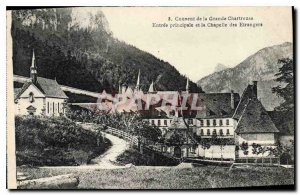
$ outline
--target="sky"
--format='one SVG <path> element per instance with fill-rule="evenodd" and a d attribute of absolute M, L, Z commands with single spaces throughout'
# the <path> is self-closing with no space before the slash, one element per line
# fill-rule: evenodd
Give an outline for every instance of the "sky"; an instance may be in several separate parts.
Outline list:
<path fill-rule="evenodd" d="M 133 45 L 142 50 L 148 52 L 161 59 L 168 62 L 177 68 L 181 74 L 188 76 L 191 80 L 195 82 L 207 75 L 213 73 L 217 64 L 220 63 L 228 67 L 234 67 L 248 57 L 262 48 L 286 42 L 292 42 L 292 15 L 290 7 L 107 7 L 101 8 L 107 19 L 114 37 L 127 43 Z M 221 17 L 252 17 L 253 20 L 245 22 L 252 23 L 262 23 L 263 27 L 234 27 L 216 28 L 212 27 L 198 28 L 163 28 L 153 27 L 153 23 L 163 23 L 174 24 L 189 23 L 189 21 L 175 21 L 176 17 L 180 18 L 185 17 L 202 17 Z M 205 23 L 226 23 L 235 22 L 239 23 L 244 21 L 205 21 Z M 193 25 L 200 22 L 192 21 Z M 173 21 L 168 21 L 169 16 Z"/>

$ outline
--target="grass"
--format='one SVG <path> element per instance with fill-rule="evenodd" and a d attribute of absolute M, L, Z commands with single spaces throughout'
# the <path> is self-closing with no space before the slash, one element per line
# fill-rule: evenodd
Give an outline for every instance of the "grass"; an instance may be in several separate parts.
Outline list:
<path fill-rule="evenodd" d="M 139 166 L 143 165 L 148 166 L 172 166 L 180 164 L 178 163 L 180 162 L 173 159 L 169 158 L 168 158 L 164 156 L 157 153 L 154 154 L 156 156 L 152 156 L 153 154 L 152 152 L 147 152 L 145 149 L 143 154 L 141 154 L 136 148 L 130 148 L 117 157 L 117 161 L 123 164 L 131 164 Z"/>
<path fill-rule="evenodd" d="M 79 176 L 80 182 L 78 188 L 83 189 L 195 189 L 218 188 L 244 187 L 251 186 L 289 185 L 294 185 L 294 169 L 287 169 L 279 167 L 253 167 L 250 169 L 234 169 L 229 172 L 229 167 L 223 167 L 208 166 L 189 168 L 167 167 L 143 167 L 133 167 L 126 169 L 105 170 L 103 169 L 90 170 L 68 169 L 53 169 L 31 168 L 18 167 L 17 170 L 28 174 L 32 176 L 32 179 L 37 178 L 72 173 Z"/>
<path fill-rule="evenodd" d="M 90 160 L 104 153 L 111 145 L 110 141 L 102 137 L 99 133 L 90 131 L 63 117 L 31 117 L 33 116 L 23 117 L 16 116 L 16 132 L 16 153 L 17 165 L 45 166 L 46 165 L 51 166 L 74 165 L 88 164 Z"/>

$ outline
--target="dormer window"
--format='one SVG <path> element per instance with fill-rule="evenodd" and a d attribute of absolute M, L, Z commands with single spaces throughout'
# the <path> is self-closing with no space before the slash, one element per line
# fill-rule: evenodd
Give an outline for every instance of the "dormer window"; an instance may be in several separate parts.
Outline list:
<path fill-rule="evenodd" d="M 33 103 L 34 101 L 34 95 L 31 91 L 29 94 L 29 99 L 30 103 Z"/>

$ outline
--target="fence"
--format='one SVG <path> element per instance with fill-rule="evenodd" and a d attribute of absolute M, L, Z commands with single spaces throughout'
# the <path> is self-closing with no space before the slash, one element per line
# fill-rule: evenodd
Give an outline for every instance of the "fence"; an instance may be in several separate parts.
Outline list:
<path fill-rule="evenodd" d="M 109 127 L 105 130 L 103 130 L 107 133 L 114 135 L 123 139 L 130 142 L 133 145 L 138 146 L 139 142 L 139 141 L 138 137 L 130 134 L 130 133 L 120 130 L 110 127 Z"/>
<path fill-rule="evenodd" d="M 154 159 L 155 157 L 162 158 L 164 157 L 172 161 L 173 163 L 178 161 L 178 158 L 175 157 L 168 153 L 163 153 L 159 147 L 155 146 L 154 142 L 146 139 L 144 138 L 139 139 L 138 136 L 131 135 L 131 134 L 121 130 L 110 127 L 104 130 L 105 132 L 116 136 L 128 141 L 134 146 L 138 146 L 140 151 L 140 152 L 144 153 L 145 152 L 149 154 L 151 153 Z"/>
<path fill-rule="evenodd" d="M 253 157 L 250 157 L 246 158 L 238 158 L 235 160 L 235 164 L 250 164 L 263 165 L 261 166 L 268 165 L 280 165 L 280 158 L 276 157 L 259 157 L 257 158 Z"/>

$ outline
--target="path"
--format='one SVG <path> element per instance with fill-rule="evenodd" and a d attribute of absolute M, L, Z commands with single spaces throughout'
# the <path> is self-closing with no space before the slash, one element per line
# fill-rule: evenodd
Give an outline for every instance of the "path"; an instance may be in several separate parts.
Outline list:
<path fill-rule="evenodd" d="M 105 153 L 91 160 L 91 164 L 78 166 L 49 166 L 41 167 L 39 168 L 44 168 L 49 169 L 47 168 L 55 169 L 59 168 L 60 169 L 64 168 L 69 169 L 67 168 L 78 169 L 113 169 L 128 168 L 131 166 L 129 165 L 121 165 L 116 162 L 117 157 L 121 154 L 127 149 L 129 148 L 129 143 L 124 140 L 110 134 L 104 133 L 101 134 L 106 138 L 110 140 L 112 145 Z M 95 131 L 96 124 L 88 123 L 77 123 L 79 124 L 84 128 L 93 131 Z"/>
<path fill-rule="evenodd" d="M 111 141 L 112 145 L 113 146 L 109 149 L 103 154 L 96 158 L 95 158 L 91 161 L 93 165 L 94 166 L 107 168 L 106 169 L 116 168 L 116 167 L 120 168 L 120 166 L 116 165 L 117 164 L 112 162 L 116 162 L 118 156 L 124 152 L 125 150 L 129 148 L 129 144 L 124 140 L 112 135 L 108 134 L 105 133 L 105 137 Z"/>

